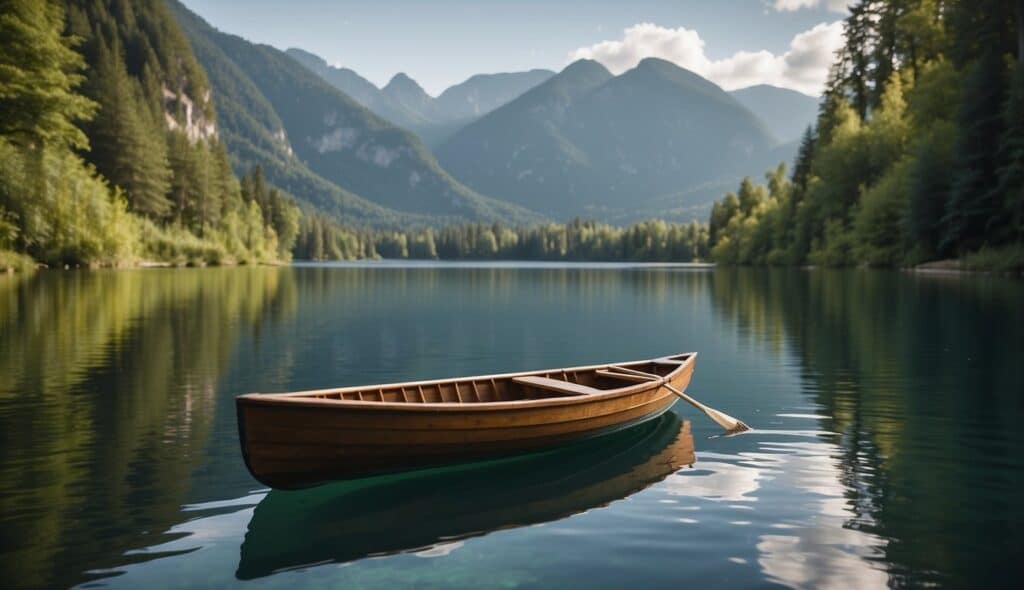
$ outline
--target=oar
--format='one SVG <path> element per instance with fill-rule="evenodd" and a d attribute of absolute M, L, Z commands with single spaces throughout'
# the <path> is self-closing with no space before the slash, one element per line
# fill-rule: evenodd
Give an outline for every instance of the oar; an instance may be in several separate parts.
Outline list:
<path fill-rule="evenodd" d="M 703 412 L 712 420 L 727 430 L 729 434 L 733 434 L 746 431 L 751 429 L 747 424 L 720 411 L 705 405 L 666 382 L 661 382 L 663 386 L 680 398 Z"/>
<path fill-rule="evenodd" d="M 701 411 L 712 420 L 724 428 L 729 434 L 733 434 L 746 431 L 751 429 L 747 424 L 711 407 L 705 405 L 668 383 L 666 379 L 657 375 L 615 365 L 608 368 L 623 372 L 646 377 L 659 381 L 661 385 L 665 387 L 675 395 Z"/>

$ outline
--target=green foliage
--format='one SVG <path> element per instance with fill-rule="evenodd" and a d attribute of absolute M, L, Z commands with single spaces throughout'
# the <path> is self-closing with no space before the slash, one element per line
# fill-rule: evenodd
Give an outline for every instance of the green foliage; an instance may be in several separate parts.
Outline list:
<path fill-rule="evenodd" d="M 87 156 L 103 176 L 126 192 L 132 210 L 152 219 L 165 219 L 171 211 L 171 202 L 167 197 L 171 178 L 162 120 L 154 120 L 145 108 L 141 90 L 128 75 L 118 38 L 114 37 L 111 47 L 101 38 L 95 42 L 95 60 L 91 65 L 89 81 L 85 87 L 89 95 L 101 105 L 96 117 L 86 126 L 93 147 Z"/>
<path fill-rule="evenodd" d="M 754 185 L 749 178 L 743 178 L 737 196 L 730 193 L 722 202 L 713 213 L 712 222 L 717 224 L 715 239 L 711 245 L 711 258 L 718 262 L 731 265 L 766 264 L 778 265 L 790 263 L 792 257 L 786 246 L 791 239 L 795 214 L 794 201 L 794 185 L 786 176 L 785 164 L 780 164 L 776 169 L 766 174 L 767 185 Z"/>
<path fill-rule="evenodd" d="M 83 79 L 79 72 L 84 68 L 83 56 L 73 51 L 78 39 L 62 34 L 64 14 L 57 3 L 35 0 L 0 0 L 0 112 L 0 133 L 7 141 L 18 145 L 39 148 L 45 145 L 85 148 L 88 144 L 86 137 L 74 123 L 88 118 L 95 110 L 96 104 L 73 91 Z"/>
<path fill-rule="evenodd" d="M 915 151 L 909 159 L 908 181 L 907 190 L 910 198 L 904 223 L 908 238 L 917 250 L 910 263 L 932 259 L 943 253 L 939 248 L 943 230 L 942 220 L 945 207 L 945 200 L 950 191 L 952 183 L 953 143 L 955 128 L 951 122 L 938 120 L 921 138 Z"/>
<path fill-rule="evenodd" d="M 908 149 L 908 190 L 909 200 L 904 221 L 905 233 L 912 246 L 905 263 L 915 264 L 948 254 L 939 247 L 944 233 L 943 216 L 952 185 L 954 160 L 953 147 L 956 135 L 956 127 L 953 121 L 958 98 L 957 88 L 960 82 L 956 71 L 949 60 L 939 59 L 918 67 L 917 82 L 908 94 L 908 115 L 910 126 L 917 132 Z"/>
<path fill-rule="evenodd" d="M 1020 244 L 1024 235 L 1024 77 L 1012 56 L 1014 34 L 1009 3 L 985 0 L 980 8 L 964 0 L 862 0 L 851 7 L 845 30 L 846 40 L 830 75 L 816 128 L 804 135 L 787 198 L 769 199 L 766 207 L 758 208 L 746 182 L 740 187 L 747 199 L 729 194 L 713 207 L 710 220 L 712 259 L 725 264 L 812 264 L 830 266 L 861 265 L 891 267 L 924 262 L 951 254 L 963 255 L 983 247 L 995 252 L 1012 253 L 1005 245 Z"/>
<path fill-rule="evenodd" d="M 1003 124 L 1005 129 L 1002 135 L 998 156 L 999 160 L 999 182 L 995 190 L 996 197 L 1002 197 L 1002 208 L 1006 217 L 1001 238 L 1007 241 L 1024 242 L 1024 64 L 1018 63 L 1013 66 L 1010 88 L 1003 114 Z"/>
<path fill-rule="evenodd" d="M 228 259 L 228 248 L 214 240 L 200 238 L 180 227 L 173 226 L 161 227 L 148 220 L 141 220 L 143 240 L 142 247 L 143 258 L 167 262 L 172 264 L 197 266 L 206 264 L 217 265 Z M 246 252 L 245 248 L 237 248 L 241 252 Z"/>
<path fill-rule="evenodd" d="M 904 234 L 908 187 L 908 162 L 904 161 L 893 167 L 875 184 L 863 192 L 854 222 L 854 260 L 869 266 L 880 267 L 898 267 L 904 258 L 906 248 L 907 238 Z"/>
<path fill-rule="evenodd" d="M 950 250 L 974 250 L 985 244 L 992 226 L 1000 212 L 1000 200 L 993 190 L 992 181 L 996 177 L 998 141 L 1003 124 L 1001 115 L 1005 83 L 1003 79 L 1005 68 L 1001 57 L 988 50 L 980 59 L 969 66 L 965 75 L 960 106 L 956 119 L 958 131 L 955 147 L 953 183 L 944 218 L 946 228 L 943 245 Z"/>
<path fill-rule="evenodd" d="M 549 224 L 527 228 L 512 228 L 498 224 L 473 224 L 447 227 L 439 231 L 428 229 L 407 232 L 393 231 L 354 230 L 342 227 L 320 216 L 303 217 L 294 253 L 295 258 L 315 260 L 343 260 L 383 258 L 584 261 L 671 261 L 684 262 L 707 259 L 708 253 L 708 227 L 697 223 L 672 224 L 661 221 L 646 221 L 624 228 L 578 219 L 568 224 Z"/>
<path fill-rule="evenodd" d="M 23 254 L 0 248 L 0 272 L 20 272 L 22 273 L 34 271 L 36 263 L 32 258 Z"/>
<path fill-rule="evenodd" d="M 223 146 L 214 135 L 212 102 L 205 75 L 163 3 L 153 0 L 129 0 L 114 2 L 69 2 L 66 14 L 53 2 L 4 2 L 0 22 L 0 105 L 0 162 L 0 247 L 51 264 L 121 265 L 147 259 L 194 264 L 288 259 L 297 228 L 298 209 L 274 188 L 257 200 L 244 201 Z M 84 78 L 77 73 L 85 62 L 89 67 Z M 73 124 L 82 120 L 84 133 Z M 75 36 L 61 34 L 65 28 Z"/>
<path fill-rule="evenodd" d="M 8 224 L 13 217 L 18 225 L 14 242 L 16 249 L 48 264 L 112 264 L 133 259 L 138 238 L 138 229 L 119 193 L 110 191 L 106 183 L 76 155 L 65 149 L 45 149 L 38 152 L 27 152 L 0 140 L 0 159 L 6 163 L 0 174 L 0 208 L 7 209 Z"/>
<path fill-rule="evenodd" d="M 293 201 L 275 187 L 269 187 L 264 180 L 262 168 L 257 165 L 241 182 L 241 199 L 251 208 L 254 204 L 258 209 L 261 216 L 261 224 L 273 233 L 278 258 L 285 260 L 289 258 L 299 232 L 300 211 Z M 221 156 L 222 165 L 227 166 L 226 156 Z"/>
<path fill-rule="evenodd" d="M 1024 274 L 1024 245 L 1019 243 L 1011 245 L 993 248 L 983 248 L 976 252 L 966 255 L 962 260 L 963 267 L 969 270 L 982 271 L 988 271 L 1000 273 L 1009 273 Z"/>

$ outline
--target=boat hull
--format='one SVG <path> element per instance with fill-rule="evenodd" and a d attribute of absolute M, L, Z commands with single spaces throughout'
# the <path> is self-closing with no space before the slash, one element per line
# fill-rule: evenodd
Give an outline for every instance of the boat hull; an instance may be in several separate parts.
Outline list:
<path fill-rule="evenodd" d="M 668 410 L 678 398 L 662 384 L 642 384 L 620 392 L 519 402 L 471 404 L 430 403 L 420 404 L 342 403 L 327 400 L 251 395 L 237 398 L 239 434 L 247 467 L 255 478 L 270 487 L 288 489 L 307 487 L 334 480 L 364 477 L 532 452 L 612 432 L 656 418 Z M 666 381 L 681 391 L 687 387 L 694 367 L 692 358 L 666 377 Z"/>

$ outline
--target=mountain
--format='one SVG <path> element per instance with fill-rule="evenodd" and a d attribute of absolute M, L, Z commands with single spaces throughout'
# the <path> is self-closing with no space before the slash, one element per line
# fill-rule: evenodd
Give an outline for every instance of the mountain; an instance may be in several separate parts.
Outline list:
<path fill-rule="evenodd" d="M 428 121 L 439 122 L 441 118 L 433 99 L 419 84 L 404 73 L 398 73 L 381 89 L 382 93 L 400 106 Z"/>
<path fill-rule="evenodd" d="M 460 179 L 480 191 L 559 218 L 583 215 L 622 221 L 663 215 L 665 210 L 679 210 L 679 218 L 692 219 L 703 213 L 716 189 L 747 174 L 758 175 L 779 156 L 774 138 L 757 116 L 716 85 L 694 73 L 663 60 L 650 57 L 616 78 L 597 62 L 581 59 L 526 93 L 457 132 L 437 150 L 439 160 Z"/>
<path fill-rule="evenodd" d="M 798 140 L 807 127 L 815 122 L 818 112 L 819 99 L 791 90 L 763 84 L 732 91 L 731 95 L 765 122 L 772 134 L 781 142 L 787 142 Z"/>
<path fill-rule="evenodd" d="M 535 69 L 523 72 L 518 72 L 474 75 L 462 83 L 449 87 L 435 99 L 439 109 L 449 120 L 470 119 L 484 115 L 500 107 L 554 76 L 554 72 L 544 69 Z"/>
<path fill-rule="evenodd" d="M 249 157 L 265 166 L 269 180 L 297 197 L 349 222 L 348 215 L 363 223 L 379 224 L 412 214 L 417 219 L 431 219 L 435 222 L 501 220 L 512 223 L 531 223 L 541 217 L 516 206 L 485 197 L 461 184 L 444 170 L 416 136 L 389 123 L 374 114 L 281 51 L 216 30 L 177 1 L 168 1 L 208 71 L 215 92 L 232 98 L 224 106 L 233 113 L 223 119 L 224 132 L 234 137 L 228 148 L 238 163 Z M 245 104 L 261 104 L 259 119 L 247 111 Z M 336 186 L 325 195 L 315 192 L 327 184 Z"/>
<path fill-rule="evenodd" d="M 518 98 L 462 129 L 438 149 L 438 157 L 452 166 L 452 172 L 469 183 L 491 187 L 504 198 L 541 210 L 565 214 L 571 206 L 566 201 L 589 191 L 580 187 L 601 174 L 591 165 L 587 154 L 568 137 L 569 128 L 574 126 L 570 110 L 575 101 L 612 79 L 612 74 L 596 61 L 580 60 Z"/>
<path fill-rule="evenodd" d="M 436 98 L 432 97 L 414 80 L 404 73 L 396 74 L 384 88 L 380 89 L 351 69 L 332 66 L 319 56 L 298 48 L 289 48 L 286 53 L 308 69 L 379 116 L 398 126 L 414 131 L 430 147 L 436 147 L 466 124 L 515 98 L 553 75 L 552 71 L 539 69 L 521 72 L 475 75 L 463 82 L 447 89 Z"/>
<path fill-rule="evenodd" d="M 371 82 L 351 69 L 332 66 L 319 56 L 298 48 L 288 48 L 286 53 L 305 67 L 322 78 L 327 82 L 379 116 L 399 126 L 411 129 L 429 122 L 417 113 L 403 107 Z"/>

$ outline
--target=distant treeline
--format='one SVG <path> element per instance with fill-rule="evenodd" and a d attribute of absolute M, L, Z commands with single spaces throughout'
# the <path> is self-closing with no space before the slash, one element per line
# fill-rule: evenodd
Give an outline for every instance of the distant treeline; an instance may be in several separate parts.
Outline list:
<path fill-rule="evenodd" d="M 748 264 L 894 267 L 953 257 L 991 268 L 1024 269 L 1024 0 L 863 0 L 852 3 L 845 25 L 845 42 L 832 68 L 816 125 L 805 134 L 790 177 L 782 168 L 768 173 L 768 186 L 757 186 L 748 179 L 714 206 L 710 219 L 711 258 L 723 264 Z"/>
<path fill-rule="evenodd" d="M 296 259 L 317 260 L 348 260 L 372 258 L 550 260 L 577 261 L 687 261 L 706 260 L 708 256 L 708 230 L 706 225 L 697 223 L 677 224 L 660 221 L 646 221 L 623 228 L 591 221 L 576 220 L 568 224 L 549 224 L 527 228 L 512 228 L 500 225 L 472 224 L 449 227 L 440 230 L 424 229 L 411 232 L 360 230 L 346 228 L 320 216 L 309 216 L 302 219 L 293 254 Z"/>

